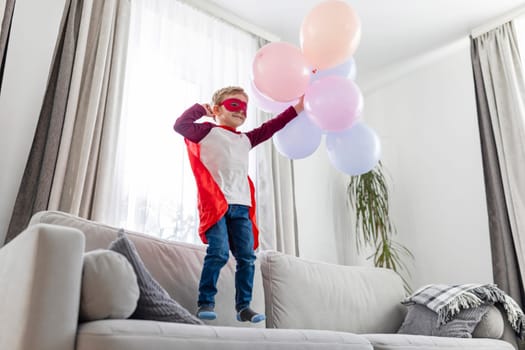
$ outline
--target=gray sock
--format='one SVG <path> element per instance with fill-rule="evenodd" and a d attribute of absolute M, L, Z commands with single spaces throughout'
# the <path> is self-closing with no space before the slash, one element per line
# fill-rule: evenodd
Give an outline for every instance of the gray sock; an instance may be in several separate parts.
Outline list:
<path fill-rule="evenodd" d="M 260 314 L 254 311 L 251 308 L 247 307 L 238 312 L 237 316 L 237 320 L 243 322 L 250 321 L 248 322 L 255 323 L 260 322 L 266 319 L 264 314 Z"/>

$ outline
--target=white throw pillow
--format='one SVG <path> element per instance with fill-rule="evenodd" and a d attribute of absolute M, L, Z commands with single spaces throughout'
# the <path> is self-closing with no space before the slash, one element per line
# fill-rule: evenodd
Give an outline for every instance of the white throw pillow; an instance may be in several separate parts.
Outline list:
<path fill-rule="evenodd" d="M 84 253 L 80 307 L 80 317 L 82 321 L 91 321 L 103 319 L 124 319 L 129 317 L 135 310 L 140 294 L 136 276 L 132 266 L 124 256 L 113 251 L 100 249 Z"/>
<path fill-rule="evenodd" d="M 193 315 L 170 296 L 168 292 L 157 282 L 147 269 L 138 253 L 134 243 L 128 237 L 124 230 L 121 229 L 116 240 L 109 244 L 109 249 L 125 256 L 131 265 L 137 277 L 137 281 L 140 294 L 136 309 L 131 318 L 137 319 L 152 320 L 167 322 L 174 322 L 194 324 L 204 324 L 201 320 L 197 318 Z"/>
<path fill-rule="evenodd" d="M 501 311 L 495 305 L 490 305 L 488 311 L 482 318 L 474 330 L 472 334 L 473 338 L 490 338 L 499 339 L 503 336 L 505 320 L 503 315 Z"/>

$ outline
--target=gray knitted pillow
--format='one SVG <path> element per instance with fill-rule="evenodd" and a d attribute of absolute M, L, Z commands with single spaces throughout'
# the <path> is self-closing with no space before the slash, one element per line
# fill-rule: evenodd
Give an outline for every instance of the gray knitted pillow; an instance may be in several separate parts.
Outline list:
<path fill-rule="evenodd" d="M 121 229 L 118 234 L 118 238 L 109 245 L 108 249 L 119 253 L 125 256 L 131 264 L 136 274 L 139 288 L 140 294 L 136 309 L 130 318 L 171 322 L 195 324 L 202 324 L 204 323 L 194 316 L 176 301 L 172 299 L 164 288 L 154 279 L 145 266 L 139 255 L 133 242 L 126 236 L 125 232 Z"/>
<path fill-rule="evenodd" d="M 484 315 L 489 309 L 488 305 L 481 305 L 478 307 L 463 309 L 455 315 L 453 319 L 442 325 L 438 324 L 438 315 L 424 305 L 414 304 L 408 306 L 408 312 L 402 325 L 397 333 L 403 334 L 422 335 L 448 337 L 471 338 L 474 330 Z"/>

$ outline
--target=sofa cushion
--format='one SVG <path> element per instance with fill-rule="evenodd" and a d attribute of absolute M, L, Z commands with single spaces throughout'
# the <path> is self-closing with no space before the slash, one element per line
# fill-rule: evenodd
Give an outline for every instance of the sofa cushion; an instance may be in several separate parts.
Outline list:
<path fill-rule="evenodd" d="M 171 298 L 165 290 L 151 275 L 143 263 L 133 243 L 127 237 L 123 230 L 121 230 L 117 239 L 110 244 L 108 248 L 125 256 L 131 264 L 136 274 L 140 293 L 137 306 L 134 313 L 131 317 L 140 319 L 197 324 L 202 324 L 202 322 L 190 313 L 177 302 Z"/>
<path fill-rule="evenodd" d="M 202 244 L 191 244 L 182 242 L 170 241 L 137 232 L 126 230 L 128 236 L 135 245 L 145 266 L 151 274 L 173 298 L 194 315 L 197 309 L 198 286 L 204 257 L 206 253 L 206 246 Z M 86 240 L 86 251 L 107 247 L 116 238 L 119 229 L 106 224 L 85 219 L 66 213 L 58 211 L 41 211 L 32 217 L 30 224 L 46 223 L 77 228 L 84 233 Z M 208 324 L 227 326 L 265 328 L 265 322 L 253 324 L 249 322 L 240 322 L 236 321 L 235 298 L 235 259 L 231 256 L 228 262 L 221 271 L 217 285 L 216 305 L 217 319 L 212 321 L 204 321 Z M 253 293 L 253 297 L 251 305 L 254 310 L 264 310 L 264 294 L 259 259 L 256 263 Z"/>
<path fill-rule="evenodd" d="M 261 265 L 266 301 L 267 327 L 319 329 L 342 331 L 357 333 L 393 333 L 397 331 L 405 317 L 406 309 L 400 302 L 405 296 L 402 280 L 395 272 L 386 269 L 338 265 L 307 260 L 276 252 L 268 251 L 261 255 Z"/>
<path fill-rule="evenodd" d="M 339 332 L 314 330 L 256 329 L 233 327 L 210 326 L 206 325 L 200 326 L 139 320 L 105 320 L 91 322 L 80 325 L 77 335 L 76 350 L 110 349 L 115 350 L 141 350 L 145 349 L 158 350 L 190 349 L 201 350 L 261 350 L 265 349 L 282 350 L 373 350 L 369 342 L 363 337 L 355 334 Z"/>
<path fill-rule="evenodd" d="M 514 350 L 514 347 L 509 343 L 505 341 L 493 339 L 457 338 L 398 334 L 363 334 L 373 345 L 374 350 Z"/>
<path fill-rule="evenodd" d="M 398 331 L 401 334 L 426 335 L 448 337 L 471 338 L 474 330 L 484 315 L 488 310 L 488 305 L 483 305 L 478 307 L 465 309 L 457 313 L 451 320 L 444 324 L 439 325 L 437 313 L 423 305 L 415 304 L 407 305 L 408 312 L 402 325 Z"/>
<path fill-rule="evenodd" d="M 133 313 L 136 307 L 139 296 L 139 289 L 136 276 L 132 266 L 124 256 L 113 251 L 100 249 L 93 251 L 84 254 L 80 306 L 80 320 L 87 321 L 111 318 L 127 318 Z"/>

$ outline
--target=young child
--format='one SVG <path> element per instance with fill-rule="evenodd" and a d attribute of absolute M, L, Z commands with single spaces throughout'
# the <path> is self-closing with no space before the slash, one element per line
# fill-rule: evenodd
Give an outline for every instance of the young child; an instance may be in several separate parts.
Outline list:
<path fill-rule="evenodd" d="M 208 244 L 200 279 L 197 318 L 212 320 L 217 317 L 214 309 L 217 290 L 216 285 L 221 268 L 227 263 L 230 249 L 237 262 L 235 276 L 237 320 L 255 323 L 265 320 L 265 315 L 254 311 L 250 308 L 254 275 L 255 250 L 258 245 L 258 232 L 255 222 L 255 205 L 254 186 L 248 175 L 248 152 L 254 147 L 270 138 L 303 110 L 302 98 L 294 107 L 290 107 L 279 115 L 251 131 L 244 133 L 235 130 L 246 121 L 248 96 L 241 87 L 226 87 L 214 93 L 211 106 L 207 104 L 195 104 L 184 112 L 175 122 L 174 129 L 185 138 L 190 162 L 197 183 L 199 218 L 199 234 L 203 242 Z M 195 123 L 203 116 L 213 117 L 216 123 Z"/>

